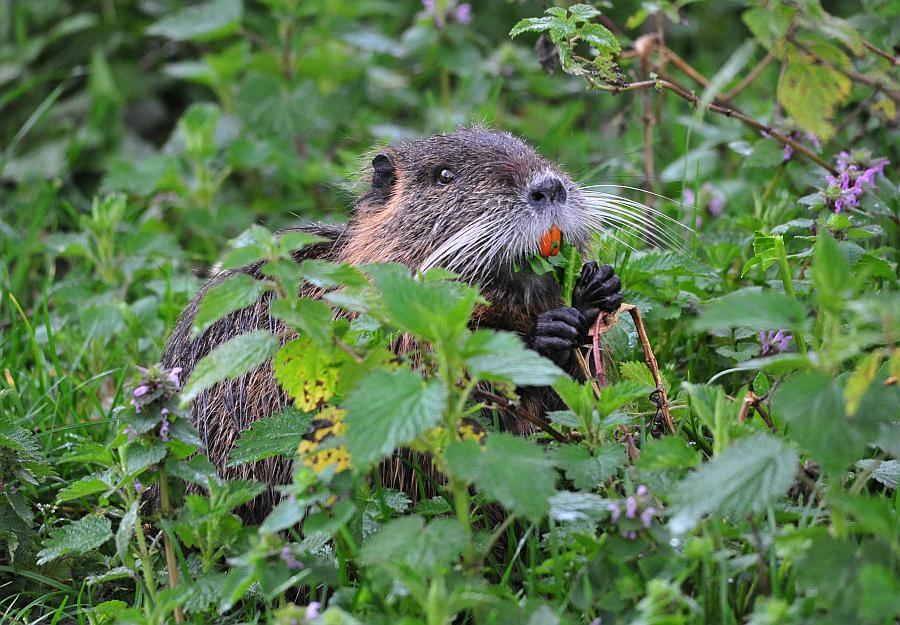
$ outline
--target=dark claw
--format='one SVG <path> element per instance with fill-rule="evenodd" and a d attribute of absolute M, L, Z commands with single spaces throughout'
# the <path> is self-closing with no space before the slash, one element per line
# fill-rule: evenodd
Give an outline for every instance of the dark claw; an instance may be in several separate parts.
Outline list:
<path fill-rule="evenodd" d="M 612 312 L 618 308 L 622 301 L 621 292 L 621 282 L 610 265 L 597 266 L 596 262 L 588 262 L 582 268 L 581 274 L 573 292 L 573 306 L 580 310 L 590 324 L 592 324 L 600 312 Z"/>
<path fill-rule="evenodd" d="M 587 325 L 583 314 L 577 309 L 570 307 L 561 307 L 539 314 L 536 320 L 532 343 L 532 347 L 541 354 L 549 358 L 559 365 L 563 365 L 568 361 L 572 349 L 580 343 L 581 337 L 585 334 Z"/>

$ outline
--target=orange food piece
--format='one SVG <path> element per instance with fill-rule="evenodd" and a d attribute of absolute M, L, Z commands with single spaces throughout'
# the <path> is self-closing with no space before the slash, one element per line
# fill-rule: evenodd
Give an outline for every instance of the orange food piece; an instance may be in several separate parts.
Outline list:
<path fill-rule="evenodd" d="M 556 256 L 559 252 L 561 245 L 561 232 L 558 226 L 554 224 L 548 232 L 541 238 L 540 245 L 540 253 L 542 257 L 546 258 L 550 256 Z"/>

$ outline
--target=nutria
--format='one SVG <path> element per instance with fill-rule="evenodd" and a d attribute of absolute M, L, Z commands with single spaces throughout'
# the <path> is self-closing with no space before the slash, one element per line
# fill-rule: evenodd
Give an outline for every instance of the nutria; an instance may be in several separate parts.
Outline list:
<path fill-rule="evenodd" d="M 620 283 L 609 265 L 585 264 L 576 285 L 572 307 L 566 307 L 553 276 L 516 271 L 517 261 L 538 249 L 543 236 L 556 224 L 565 238 L 585 253 L 596 222 L 578 185 L 514 135 L 471 127 L 383 149 L 372 158 L 368 189 L 358 200 L 347 225 L 314 225 L 298 228 L 323 236 L 328 240 L 295 253 L 295 260 L 314 258 L 353 263 L 398 262 L 416 270 L 439 266 L 455 271 L 462 280 L 479 284 L 491 306 L 476 308 L 471 325 L 517 332 L 529 346 L 574 373 L 573 349 L 586 339 L 588 329 L 601 311 L 614 311 L 622 302 Z M 291 462 L 279 457 L 236 467 L 225 467 L 229 453 L 240 433 L 254 421 L 284 409 L 289 403 L 267 364 L 235 380 L 220 383 L 201 393 L 191 404 L 191 414 L 210 459 L 225 478 L 255 478 L 272 486 L 290 481 Z M 179 319 L 162 355 L 164 367 L 182 367 L 185 376 L 208 351 L 240 333 L 265 328 L 278 333 L 283 325 L 267 311 L 272 294 L 264 295 L 256 304 L 224 317 L 194 340 L 190 334 L 197 308 L 206 291 L 236 272 L 226 270 L 213 277 L 197 294 Z M 550 389 L 520 389 L 522 408 L 540 416 L 560 405 Z M 392 470 L 383 471 L 384 486 L 401 489 L 414 497 L 415 474 L 396 459 Z M 271 508 L 279 494 L 272 490 L 240 513 L 257 523 Z M 503 428 L 518 433 L 529 432 L 530 426 L 512 414 L 504 416 Z M 236 271 L 259 277 L 260 263 Z M 310 286 L 299 286 L 301 295 L 314 296 L 321 294 Z"/>

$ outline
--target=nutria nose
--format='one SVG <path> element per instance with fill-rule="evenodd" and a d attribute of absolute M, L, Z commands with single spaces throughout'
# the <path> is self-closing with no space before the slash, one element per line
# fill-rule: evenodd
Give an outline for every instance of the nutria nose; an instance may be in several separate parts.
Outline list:
<path fill-rule="evenodd" d="M 535 183 L 529 188 L 527 200 L 528 204 L 533 208 L 541 210 L 555 204 L 561 204 L 565 202 L 567 197 L 565 188 L 561 180 L 555 176 L 551 176 L 543 179 Z"/>

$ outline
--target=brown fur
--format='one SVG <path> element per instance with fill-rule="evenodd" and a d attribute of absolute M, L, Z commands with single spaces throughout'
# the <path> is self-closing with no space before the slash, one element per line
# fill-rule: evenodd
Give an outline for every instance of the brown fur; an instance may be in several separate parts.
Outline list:
<path fill-rule="evenodd" d="M 485 253 L 490 261 L 487 271 L 477 274 L 484 295 L 493 305 L 477 307 L 471 326 L 515 331 L 527 341 L 538 313 L 563 305 L 553 278 L 517 274 L 510 263 L 536 247 L 541 234 L 557 222 L 572 242 L 583 246 L 587 235 L 579 220 L 578 190 L 573 183 L 514 136 L 469 127 L 452 134 L 436 136 L 386 150 L 380 166 L 373 172 L 371 188 L 358 200 L 355 212 L 347 226 L 313 225 L 300 228 L 326 237 L 330 240 L 296 253 L 295 259 L 315 258 L 359 264 L 377 262 L 399 262 L 416 269 L 453 234 L 480 218 L 496 219 L 481 237 L 487 240 L 493 232 L 509 233 L 503 240 L 493 240 L 491 249 L 480 249 L 477 237 L 458 266 L 449 267 L 472 282 L 477 276 L 466 274 Z M 210 459 L 224 478 L 253 478 L 274 486 L 290 482 L 291 463 L 278 457 L 247 465 L 226 468 L 227 458 L 237 438 L 254 421 L 283 409 L 289 403 L 267 364 L 235 380 L 219 383 L 201 393 L 191 404 L 191 414 Z M 226 316 L 194 340 L 190 330 L 200 302 L 207 291 L 238 271 L 258 277 L 259 264 L 242 269 L 218 273 L 201 289 L 179 319 L 161 357 L 165 367 L 181 366 L 186 377 L 200 358 L 221 343 L 241 333 L 264 328 L 276 334 L 284 329 L 282 323 L 269 314 L 269 292 L 252 306 Z M 525 203 L 526 191 L 535 179 L 552 174 L 564 179 L 569 195 L 569 205 L 552 214 L 538 214 Z M 417 499 L 417 475 L 402 461 L 417 459 L 406 451 L 383 465 L 383 486 L 400 489 Z M 548 389 L 520 389 L 523 407 L 537 416 L 557 407 L 558 399 Z M 280 496 L 272 489 L 240 511 L 246 520 L 257 522 L 266 515 Z M 531 427 L 509 414 L 503 414 L 502 427 L 517 433 L 528 433 Z M 452 169 L 458 177 L 451 185 L 441 186 L 433 181 L 442 168 Z M 301 284 L 299 294 L 314 297 L 322 295 L 316 288 Z M 511 252 L 503 258 L 499 253 L 507 248 Z M 399 353 L 410 348 L 397 344 Z"/>

